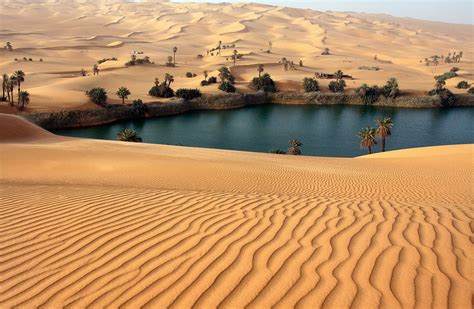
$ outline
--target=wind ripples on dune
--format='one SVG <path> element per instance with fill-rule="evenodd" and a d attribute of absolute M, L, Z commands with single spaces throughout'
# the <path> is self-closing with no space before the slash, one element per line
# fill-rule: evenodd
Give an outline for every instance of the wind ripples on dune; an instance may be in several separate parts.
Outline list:
<path fill-rule="evenodd" d="M 309 195 L 247 194 L 149 189 L 47 186 L 10 184 L 2 187 L 2 216 L 0 220 L 0 254 L 1 266 L 0 303 L 1 307 L 118 306 L 135 307 L 210 308 L 222 306 L 227 308 L 350 307 L 363 308 L 380 306 L 389 308 L 404 307 L 468 307 L 470 302 L 470 258 L 466 248 L 472 248 L 470 223 L 473 216 L 472 212 L 455 204 L 450 207 L 432 207 L 429 201 L 377 200 L 366 201 L 347 198 L 331 198 Z"/>

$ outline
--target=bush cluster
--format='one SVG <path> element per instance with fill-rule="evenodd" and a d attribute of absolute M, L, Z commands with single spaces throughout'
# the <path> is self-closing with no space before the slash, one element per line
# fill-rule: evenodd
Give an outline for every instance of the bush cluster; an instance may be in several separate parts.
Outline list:
<path fill-rule="evenodd" d="M 319 84 L 317 80 L 313 78 L 304 78 L 303 83 L 303 87 L 305 92 L 318 92 L 319 90 Z"/>
<path fill-rule="evenodd" d="M 441 75 L 438 75 L 433 78 L 438 81 L 445 81 L 447 80 L 458 76 L 456 72 L 449 71 L 451 72 L 447 72 Z"/>
<path fill-rule="evenodd" d="M 101 106 L 106 106 L 107 104 L 107 93 L 105 89 L 100 87 L 96 87 L 98 88 L 93 88 L 87 91 L 86 90 L 86 94 L 90 99 L 91 101 Z"/>
<path fill-rule="evenodd" d="M 174 90 L 169 87 L 163 84 L 161 84 L 157 86 L 156 85 L 152 87 L 149 91 L 149 95 L 152 96 L 156 97 L 169 98 L 174 96 Z"/>
<path fill-rule="evenodd" d="M 221 83 L 218 88 L 219 88 L 219 90 L 230 93 L 232 93 L 236 92 L 236 88 L 235 87 L 232 83 L 228 81 L 225 81 Z"/>
<path fill-rule="evenodd" d="M 181 88 L 176 91 L 176 97 L 182 98 L 188 100 L 189 100 L 200 97 L 201 95 L 201 93 L 199 89 L 189 89 Z"/>
<path fill-rule="evenodd" d="M 346 85 L 345 81 L 343 79 L 339 79 L 335 81 L 331 81 L 329 84 L 329 89 L 333 92 L 337 93 L 338 92 L 344 92 Z"/>
<path fill-rule="evenodd" d="M 250 83 L 250 88 L 251 88 L 258 91 L 258 90 L 262 90 L 266 92 L 268 92 L 275 93 L 277 90 L 274 82 L 271 77 L 267 72 L 260 77 L 254 77 Z"/>
<path fill-rule="evenodd" d="M 378 100 L 380 96 L 387 98 L 395 98 L 400 95 L 399 85 L 396 79 L 392 78 L 387 81 L 386 85 L 382 87 L 375 85 L 371 87 L 366 84 L 364 84 L 355 90 L 356 94 L 363 100 L 365 104 L 371 104 Z"/>

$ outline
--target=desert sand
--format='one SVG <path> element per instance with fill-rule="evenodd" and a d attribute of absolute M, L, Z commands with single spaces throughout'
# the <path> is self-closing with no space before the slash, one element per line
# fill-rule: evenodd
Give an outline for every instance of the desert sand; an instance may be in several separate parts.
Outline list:
<path fill-rule="evenodd" d="M 473 289 L 473 145 L 456 145 L 403 150 L 355 158 L 334 158 L 302 157 L 58 137 L 15 116 L 0 115 L 0 307 L 49 308 L 69 307 L 180 308 L 319 308 L 470 308 Z"/>
<path fill-rule="evenodd" d="M 460 67 L 459 77 L 448 80 L 447 87 L 455 93 L 467 92 L 454 87 L 461 79 L 473 83 L 474 26 L 424 21 L 382 15 L 315 11 L 255 4 L 233 4 L 177 3 L 154 1 L 131 2 L 123 1 L 58 1 L 54 0 L 28 2 L 13 0 L 3 0 L 0 12 L 0 43 L 12 42 L 13 52 L 0 48 L 0 73 L 12 74 L 15 70 L 23 70 L 27 77 L 21 88 L 30 92 L 30 102 L 26 112 L 65 109 L 94 108 L 84 93 L 92 87 L 102 86 L 108 91 L 111 104 L 121 102 L 114 94 L 120 86 L 127 86 L 132 93 L 127 102 L 140 97 L 144 102 L 157 100 L 147 94 L 157 76 L 162 82 L 165 73 L 173 74 L 175 81 L 171 87 L 176 89 L 184 87 L 199 88 L 205 93 L 218 93 L 217 85 L 201 87 L 202 73 L 205 69 L 212 77 L 220 66 L 233 66 L 230 57 L 234 48 L 225 48 L 220 55 L 209 56 L 206 51 L 217 47 L 219 40 L 224 45 L 233 45 L 243 57 L 233 69 L 239 91 L 248 91 L 248 83 L 257 73 L 256 68 L 260 63 L 265 65 L 265 71 L 271 74 L 280 90 L 301 90 L 303 77 L 313 77 L 316 72 L 332 73 L 340 69 L 355 78 L 346 82 L 349 90 L 364 83 L 382 85 L 392 76 L 398 79 L 402 90 L 418 94 L 424 93 L 434 87 L 434 76 L 450 70 L 454 66 Z M 461 63 L 426 66 L 419 61 L 428 57 L 460 51 L 465 52 Z M 144 51 L 139 57 L 149 56 L 153 64 L 126 67 L 125 63 L 130 60 L 132 51 Z M 305 66 L 285 72 L 278 62 L 284 57 L 298 65 L 301 59 Z M 100 59 L 115 57 L 119 60 L 100 63 L 100 76 L 92 75 L 92 67 Z M 176 45 L 176 67 L 166 67 L 165 63 Z M 360 70 L 361 66 L 380 67 L 379 71 Z M 0 104 L 0 111 L 14 113 L 14 109 Z M 327 91 L 328 80 L 320 80 L 322 91 Z M 331 56 L 320 55 L 325 48 L 329 48 Z M 195 73 L 196 77 L 186 79 L 186 72 Z M 267 53 L 269 40 L 273 43 L 271 53 Z M 84 77 L 80 74 L 82 67 L 89 75 Z"/>

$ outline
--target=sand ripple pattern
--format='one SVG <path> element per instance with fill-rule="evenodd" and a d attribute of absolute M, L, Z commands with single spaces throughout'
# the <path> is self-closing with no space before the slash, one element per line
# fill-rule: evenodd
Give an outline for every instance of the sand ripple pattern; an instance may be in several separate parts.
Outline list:
<path fill-rule="evenodd" d="M 0 239 L 0 307 L 54 307 L 192 308 L 350 308 L 469 308 L 471 303 L 472 281 L 472 209 L 458 203 L 435 205 L 422 201 L 408 202 L 393 200 L 365 200 L 346 198 L 331 198 L 308 195 L 249 194 L 197 191 L 50 185 L 6 184 L 1 186 Z"/>

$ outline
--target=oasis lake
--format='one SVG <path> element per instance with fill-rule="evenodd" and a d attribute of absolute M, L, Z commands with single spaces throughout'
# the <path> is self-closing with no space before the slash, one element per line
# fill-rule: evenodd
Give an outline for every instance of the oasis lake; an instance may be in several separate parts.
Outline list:
<path fill-rule="evenodd" d="M 394 123 L 392 134 L 387 140 L 386 151 L 398 149 L 427 146 L 454 144 L 474 143 L 473 124 L 474 108 L 424 109 L 415 109 L 365 106 L 261 105 L 231 110 L 197 111 L 178 115 L 154 118 L 123 121 L 97 126 L 70 129 L 52 130 L 56 134 L 75 137 L 116 140 L 118 131 L 127 128 L 135 130 L 145 143 L 152 143 L 261 152 L 268 152 L 273 149 L 287 150 L 289 139 L 298 139 L 304 144 L 301 148 L 303 155 L 339 157 L 353 157 L 366 154 L 368 150 L 360 148 L 357 133 L 361 128 L 369 126 L 376 127 L 375 120 L 381 117 L 391 117 Z M 380 152 L 380 143 L 374 147 L 374 152 Z"/>

